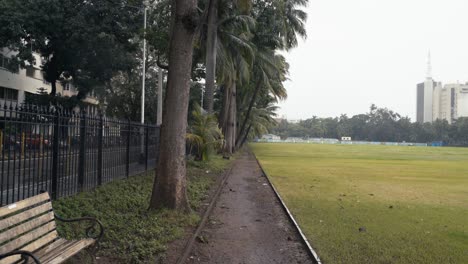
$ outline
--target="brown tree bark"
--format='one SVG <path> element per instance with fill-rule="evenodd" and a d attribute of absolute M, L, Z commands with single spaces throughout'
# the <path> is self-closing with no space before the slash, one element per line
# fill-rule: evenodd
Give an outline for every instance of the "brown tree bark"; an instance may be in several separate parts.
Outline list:
<path fill-rule="evenodd" d="M 234 82 L 232 91 L 231 104 L 230 103 L 231 109 L 230 113 L 232 116 L 232 124 L 231 129 L 232 127 L 231 142 L 231 153 L 234 153 L 236 149 L 235 150 L 235 145 L 237 133 L 237 87 L 235 82 Z"/>
<path fill-rule="evenodd" d="M 215 82 L 216 66 L 216 59 L 217 55 L 216 51 L 217 41 L 217 4 L 218 0 L 210 0 L 209 2 L 208 19 L 206 53 L 206 74 L 205 97 L 205 109 L 210 115 L 213 111 Z"/>
<path fill-rule="evenodd" d="M 252 124 L 250 124 L 246 131 L 245 135 L 244 135 L 240 145 L 238 148 L 242 147 L 245 143 L 252 127 Z"/>
<path fill-rule="evenodd" d="M 223 87 L 223 101 L 222 108 L 220 112 L 219 121 L 223 134 L 224 135 L 226 134 L 228 118 L 229 109 L 230 101 L 230 85 L 224 84 Z"/>
<path fill-rule="evenodd" d="M 227 107 L 227 112 L 225 138 L 224 155 L 229 156 L 234 152 L 235 145 L 236 131 L 236 118 L 237 114 L 236 97 L 236 84 L 237 83 L 233 82 L 228 85 L 228 88 L 229 104 Z"/>
<path fill-rule="evenodd" d="M 163 120 L 161 128 L 160 147 L 160 155 L 150 203 L 150 209 L 167 208 L 187 211 L 190 210 L 186 192 L 186 162 L 185 157 L 186 139 L 187 119 L 191 72 L 193 48 L 193 44 L 196 28 L 198 23 L 197 4 L 197 0 L 173 0 L 171 43 L 169 54 L 169 63 L 168 80 L 163 113 Z"/>

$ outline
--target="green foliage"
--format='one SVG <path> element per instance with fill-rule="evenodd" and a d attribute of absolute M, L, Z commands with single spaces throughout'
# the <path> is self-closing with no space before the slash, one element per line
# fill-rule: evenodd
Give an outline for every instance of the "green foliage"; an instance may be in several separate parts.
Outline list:
<path fill-rule="evenodd" d="M 223 141 L 223 136 L 215 115 L 212 115 L 201 112 L 203 111 L 199 105 L 195 105 L 192 114 L 192 121 L 190 125 L 189 132 L 187 135 L 187 140 L 191 148 L 194 148 L 197 154 L 196 155 L 197 159 L 204 161 L 208 159 L 210 154 L 214 151 L 219 149 L 222 145 Z"/>
<path fill-rule="evenodd" d="M 142 74 L 141 67 L 136 67 L 136 69 L 129 72 L 120 72 L 115 75 L 106 87 L 105 92 L 105 96 L 107 104 L 106 109 L 107 116 L 131 120 L 140 120 L 141 116 L 141 112 Z M 154 65 L 154 60 L 150 59 L 151 64 L 147 63 L 148 68 L 146 72 L 145 97 L 145 123 L 155 123 L 156 119 L 157 103 L 157 89 L 156 91 L 158 77 L 156 70 L 150 65 Z"/>
<path fill-rule="evenodd" d="M 149 201 L 154 179 L 154 172 L 132 177 L 128 179 L 114 181 L 97 188 L 93 191 L 81 193 L 75 196 L 64 198 L 54 202 L 53 206 L 57 214 L 67 218 L 87 216 L 97 217 L 105 227 L 104 237 L 100 244 L 99 256 L 114 259 L 113 263 L 145 263 L 156 257 L 162 257 L 168 243 L 182 236 L 186 227 L 196 225 L 200 219 L 196 213 L 186 214 L 170 210 L 148 211 Z M 209 162 L 191 162 L 188 168 L 188 195 L 191 207 L 197 209 L 206 197 L 207 192 L 227 165 L 228 161 L 216 156 Z M 67 224 L 60 224 L 58 229 L 60 235 L 70 238 L 83 237 L 85 226 L 79 226 Z"/>
<path fill-rule="evenodd" d="M 131 68 L 134 63 L 132 53 L 136 51 L 137 45 L 131 40 L 141 26 L 136 21 L 138 12 L 126 6 L 127 0 L 117 4 L 112 1 L 92 0 L 88 1 L 72 0 L 39 0 L 35 1 L 5 0 L 0 3 L 0 23 L 5 26 L 0 27 L 0 46 L 8 48 L 18 53 L 12 59 L 24 67 L 27 63 L 36 64 L 31 52 L 37 52 L 42 56 L 43 62 L 42 66 L 45 80 L 52 83 L 52 94 L 55 95 L 55 85 L 57 81 L 66 80 L 72 80 L 74 84 L 79 90 L 78 99 L 82 99 L 89 92 L 97 87 L 101 87 L 119 70 Z"/>
<path fill-rule="evenodd" d="M 465 263 L 467 259 L 468 238 L 466 217 L 468 213 L 468 182 L 466 160 L 468 153 L 467 148 L 446 148 L 340 145 L 302 144 L 263 144 L 251 144 L 254 151 L 304 232 L 324 263 Z M 363 226 L 366 231 L 358 231 Z"/>

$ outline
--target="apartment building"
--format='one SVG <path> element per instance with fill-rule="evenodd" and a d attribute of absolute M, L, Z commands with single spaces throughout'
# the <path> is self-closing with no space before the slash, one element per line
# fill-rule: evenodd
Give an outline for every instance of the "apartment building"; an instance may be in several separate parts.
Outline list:
<path fill-rule="evenodd" d="M 35 58 L 35 65 L 31 65 L 25 68 L 15 67 L 10 66 L 10 58 L 15 55 L 15 51 L 11 51 L 6 48 L 0 48 L 0 103 L 3 107 L 4 104 L 15 106 L 20 105 L 25 102 L 26 96 L 29 94 L 38 94 L 41 90 L 50 94 L 51 88 L 51 84 L 44 80 L 44 76 L 41 69 L 42 59 L 40 55 L 36 53 L 32 54 Z M 71 82 L 57 82 L 56 87 L 57 95 L 69 97 L 77 94 L 78 92 Z M 98 100 L 92 95 L 86 97 L 83 101 L 88 103 L 88 112 L 92 113 L 97 111 Z"/>

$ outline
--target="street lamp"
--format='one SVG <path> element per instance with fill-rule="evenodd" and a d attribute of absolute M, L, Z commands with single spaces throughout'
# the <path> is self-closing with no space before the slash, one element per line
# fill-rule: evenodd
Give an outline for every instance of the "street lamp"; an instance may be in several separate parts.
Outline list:
<path fill-rule="evenodd" d="M 147 8 L 145 3 L 144 2 L 143 7 L 139 7 L 130 5 L 126 5 L 124 6 L 140 10 L 143 9 L 144 13 L 144 19 L 143 26 L 144 30 L 143 41 L 143 54 L 142 59 L 143 57 L 142 68 L 142 86 L 141 107 L 141 123 L 143 126 L 145 119 L 144 120 L 145 110 L 145 87 L 146 67 L 146 39 L 147 19 Z"/>
<path fill-rule="evenodd" d="M 145 129 L 144 125 L 145 121 L 145 88 L 146 66 L 146 40 L 147 18 L 147 8 L 145 3 L 143 3 L 143 8 L 130 5 L 126 5 L 127 7 L 134 8 L 139 10 L 143 9 L 144 14 L 143 29 L 144 27 L 143 38 L 143 45 L 142 68 L 142 83 L 141 106 L 141 128 L 140 126 L 141 142 L 140 155 L 139 159 L 140 163 L 144 163 L 146 157 L 145 156 L 145 141 L 144 143 L 145 135 Z"/>
<path fill-rule="evenodd" d="M 145 87 L 146 67 L 146 28 L 147 28 L 146 24 L 147 18 L 147 9 L 145 4 L 144 9 L 144 26 L 143 45 L 143 59 L 142 78 L 142 88 L 141 107 L 141 123 L 143 126 L 145 119 L 144 121 L 145 109 Z"/>

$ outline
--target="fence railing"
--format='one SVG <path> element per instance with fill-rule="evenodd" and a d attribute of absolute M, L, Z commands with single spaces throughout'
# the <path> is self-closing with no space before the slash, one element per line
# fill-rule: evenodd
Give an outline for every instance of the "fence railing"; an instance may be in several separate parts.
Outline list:
<path fill-rule="evenodd" d="M 51 107 L 25 106 L 21 107 L 3 106 L 0 111 L 0 205 L 4 205 L 33 196 L 44 190 L 49 192 L 54 199 L 75 194 L 84 190 L 88 190 L 110 181 L 127 177 L 155 168 L 158 155 L 159 131 L 158 126 L 108 118 L 100 114 L 94 115 L 87 114 L 83 111 L 72 111 Z"/>

